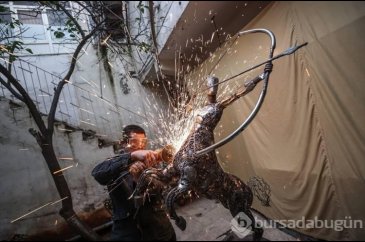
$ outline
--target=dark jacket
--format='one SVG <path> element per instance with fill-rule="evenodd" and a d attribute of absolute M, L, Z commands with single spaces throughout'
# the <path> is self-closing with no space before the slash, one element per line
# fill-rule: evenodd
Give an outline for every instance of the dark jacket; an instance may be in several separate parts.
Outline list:
<path fill-rule="evenodd" d="M 132 163 L 130 153 L 127 153 L 105 160 L 93 169 L 92 174 L 97 181 L 102 185 L 108 186 L 108 190 L 112 201 L 113 211 L 113 218 L 114 222 L 112 234 L 112 240 L 138 240 L 137 224 L 137 222 L 141 231 L 142 240 L 161 241 L 175 241 L 176 237 L 174 229 L 163 208 L 161 202 L 162 198 L 159 194 L 154 199 L 140 207 L 137 214 L 136 220 L 133 218 L 136 212 L 133 199 L 128 199 L 133 192 L 135 185 L 132 177 L 128 170 L 129 165 Z"/>
<path fill-rule="evenodd" d="M 107 186 L 109 191 L 112 202 L 113 208 L 113 220 L 121 220 L 126 218 L 134 214 L 135 210 L 132 201 L 134 200 L 127 200 L 132 193 L 134 188 L 134 184 L 133 179 L 131 175 L 128 171 L 128 166 L 131 164 L 130 153 L 126 153 L 115 157 L 110 158 L 104 161 L 95 167 L 92 172 L 92 176 L 102 185 Z"/>

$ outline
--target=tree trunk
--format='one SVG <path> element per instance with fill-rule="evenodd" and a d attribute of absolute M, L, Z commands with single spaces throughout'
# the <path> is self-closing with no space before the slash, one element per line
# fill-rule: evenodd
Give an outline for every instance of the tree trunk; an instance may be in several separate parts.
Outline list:
<path fill-rule="evenodd" d="M 41 145 L 43 157 L 44 157 L 50 171 L 58 192 L 62 200 L 62 207 L 59 213 L 66 221 L 69 226 L 74 230 L 80 233 L 80 234 L 84 239 L 94 241 L 101 240 L 97 234 L 86 224 L 78 218 L 73 208 L 71 192 L 70 191 L 65 178 L 62 172 L 54 174 L 54 172 L 61 170 L 59 163 L 55 154 L 52 142 L 52 137 L 48 137 L 48 138 L 41 141 Z"/>

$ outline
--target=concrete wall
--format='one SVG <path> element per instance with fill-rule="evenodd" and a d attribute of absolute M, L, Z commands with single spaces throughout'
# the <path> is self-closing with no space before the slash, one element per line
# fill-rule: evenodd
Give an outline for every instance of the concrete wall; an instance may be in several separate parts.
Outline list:
<path fill-rule="evenodd" d="M 0 191 L 2 195 L 0 199 L 0 240 L 10 239 L 13 234 L 24 234 L 28 235 L 49 229 L 56 229 L 63 224 L 63 220 L 58 214 L 60 203 L 49 205 L 13 223 L 12 221 L 50 202 L 54 202 L 60 199 L 39 147 L 34 138 L 27 130 L 32 127 L 36 128 L 33 121 L 30 117 L 28 110 L 24 107 L 10 106 L 9 100 L 2 98 L 0 102 L 0 114 L 1 118 L 0 127 L 0 151 L 1 155 L 0 162 Z M 101 207 L 106 195 L 103 187 L 97 184 L 90 174 L 92 169 L 98 162 L 106 157 L 113 155 L 112 148 L 100 150 L 97 146 L 97 140 L 82 141 L 81 131 L 74 132 L 67 134 L 59 129 L 65 128 L 61 126 L 55 129 L 54 142 L 56 154 L 59 158 L 59 162 L 62 168 L 73 166 L 64 172 L 73 197 L 74 208 L 77 213 L 85 213 Z M 63 158 L 73 158 L 71 160 Z"/>
<path fill-rule="evenodd" d="M 154 1 L 154 13 L 156 37 L 158 52 L 160 52 L 165 45 L 169 37 L 173 31 L 182 14 L 189 2 L 190 1 Z M 130 32 L 132 36 L 136 36 L 138 32 L 144 29 L 146 30 L 137 39 L 140 43 L 144 42 L 152 47 L 153 47 L 153 42 L 151 42 L 151 31 L 149 9 L 148 10 L 149 4 L 147 1 L 141 2 L 144 7 L 142 7 L 143 11 L 137 9 L 140 2 L 136 1 L 132 1 L 128 3 L 128 8 L 130 23 Z M 133 70 L 143 79 L 145 74 L 149 72 L 152 66 L 153 71 L 154 57 L 150 52 L 146 52 L 134 47 L 132 49 L 134 65 Z"/>
<path fill-rule="evenodd" d="M 29 134 L 28 129 L 36 127 L 26 107 L 9 104 L 10 99 L 2 97 L 0 104 L 1 127 L 0 132 L 0 151 L 1 155 L 0 162 L 0 192 L 5 195 L 0 197 L 0 239 L 8 239 L 15 234 L 33 234 L 52 229 L 56 230 L 62 227 L 63 220 L 58 214 L 60 203 L 52 206 L 47 206 L 21 220 L 11 223 L 15 219 L 50 202 L 60 200 L 38 145 L 33 137 Z M 164 94 L 159 87 L 144 87 L 136 80 L 127 76 L 127 83 L 130 90 L 128 94 L 124 93 L 121 87 L 120 76 L 124 71 L 121 63 L 113 61 L 112 75 L 114 80 L 114 85 L 109 81 L 104 69 L 99 63 L 96 51 L 91 48 L 79 61 L 74 75 L 71 80 L 72 84 L 67 84 L 74 92 L 71 101 L 76 102 L 82 109 L 75 108 L 75 112 L 71 112 L 79 122 L 76 127 L 86 130 L 94 130 L 99 138 L 116 139 L 121 137 L 122 125 L 137 124 L 145 128 L 150 139 L 151 148 L 157 148 L 157 144 L 161 145 L 155 132 L 157 127 L 151 124 L 156 115 L 161 115 L 165 103 Z M 86 141 L 82 141 L 82 131 L 76 131 L 68 134 L 64 132 L 68 127 L 59 126 L 55 129 L 54 144 L 57 156 L 64 159 L 59 160 L 61 167 L 72 167 L 64 172 L 71 191 L 76 212 L 81 214 L 93 212 L 96 208 L 101 208 L 108 194 L 91 176 L 91 170 L 101 161 L 115 154 L 111 147 L 100 149 L 98 147 L 97 138 Z M 62 62 L 62 57 L 57 59 L 53 57 L 54 63 L 50 64 L 50 57 L 34 57 L 33 61 L 50 71 L 62 66 L 57 60 Z M 88 113 L 82 110 L 91 110 L 94 114 Z M 89 83 L 97 83 L 102 86 L 97 86 Z M 93 93 L 98 96 L 87 95 Z M 67 101 L 67 97 L 60 100 Z M 92 122 L 96 125 L 88 125 Z M 51 103 L 47 103 L 48 108 Z"/>
<path fill-rule="evenodd" d="M 156 16 L 157 24 L 156 22 L 157 32 L 157 40 L 160 52 L 166 43 L 168 38 L 172 32 L 179 19 L 189 3 L 189 1 L 156 1 L 154 6 L 159 5 L 160 10 L 156 12 Z"/>
<path fill-rule="evenodd" d="M 17 107 L 11 110 L 8 98 L 2 98 L 0 105 L 1 126 L 0 133 L 0 157 L 0 193 L 4 194 L 0 199 L 0 239 L 8 239 L 14 234 L 33 234 L 45 230 L 53 229 L 57 230 L 62 224 L 63 220 L 58 214 L 60 203 L 52 206 L 47 206 L 21 220 L 11 223 L 11 221 L 29 212 L 46 204 L 60 199 L 38 145 L 28 131 L 30 127 L 36 128 L 32 119 L 26 107 Z M 111 84 L 104 71 L 99 65 L 96 53 L 91 50 L 88 55 L 84 55 L 80 60 L 76 71 L 71 81 L 76 95 L 72 98 L 78 100 L 78 105 L 84 109 L 92 110 L 94 115 L 77 109 L 75 114 L 77 119 L 95 123 L 95 126 L 80 122 L 78 128 L 96 131 L 97 135 L 102 138 L 114 139 L 121 138 L 121 130 L 123 125 L 138 124 L 146 129 L 150 140 L 151 148 L 157 148 L 157 144 L 161 145 L 155 133 L 157 127 L 151 124 L 150 120 L 154 120 L 156 115 L 160 115 L 165 104 L 163 93 L 159 88 L 145 88 L 138 81 L 129 77 L 127 81 L 130 90 L 129 94 L 124 94 L 120 84 L 121 67 L 116 61 L 112 70 L 115 83 Z M 88 141 L 83 141 L 81 131 L 73 132 L 66 134 L 64 130 L 68 127 L 55 128 L 54 143 L 57 155 L 62 158 L 72 158 L 72 160 L 59 160 L 61 167 L 74 166 L 64 172 L 71 191 L 76 212 L 81 213 L 91 212 L 100 207 L 109 194 L 91 176 L 91 171 L 96 164 L 108 157 L 114 155 L 111 147 L 99 149 L 96 137 Z M 87 96 L 84 90 L 101 94 L 101 88 L 104 100 L 99 97 Z M 92 80 L 96 83 L 103 83 L 100 89 L 82 80 Z M 86 100 L 82 96 L 90 97 L 93 102 Z M 45 59 L 37 63 L 45 63 L 51 66 Z M 108 104 L 105 100 L 110 100 Z"/>

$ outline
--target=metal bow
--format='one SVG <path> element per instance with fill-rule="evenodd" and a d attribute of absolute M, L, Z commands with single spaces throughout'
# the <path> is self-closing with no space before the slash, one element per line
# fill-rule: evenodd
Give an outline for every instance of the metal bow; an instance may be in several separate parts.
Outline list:
<path fill-rule="evenodd" d="M 273 58 L 273 54 L 276 44 L 275 35 L 270 31 L 266 29 L 253 29 L 251 30 L 243 31 L 238 33 L 238 37 L 239 36 L 251 33 L 263 33 L 269 35 L 271 42 L 271 47 L 269 53 L 269 58 L 265 61 L 254 66 L 242 72 L 216 84 L 217 85 L 231 80 L 236 77 L 254 69 L 265 64 L 266 64 L 262 79 L 263 81 L 263 87 L 257 102 L 253 110 L 246 120 L 232 133 L 222 140 L 206 148 L 196 152 L 196 155 L 199 156 L 210 152 L 224 145 L 235 138 L 238 135 L 251 123 L 260 109 L 265 98 L 268 86 L 268 82 L 269 78 L 272 68 L 272 61 L 279 58 L 293 53 L 300 48 L 306 45 L 307 43 L 302 44 L 298 46 L 294 46 L 289 48 L 285 51 L 278 55 Z"/>

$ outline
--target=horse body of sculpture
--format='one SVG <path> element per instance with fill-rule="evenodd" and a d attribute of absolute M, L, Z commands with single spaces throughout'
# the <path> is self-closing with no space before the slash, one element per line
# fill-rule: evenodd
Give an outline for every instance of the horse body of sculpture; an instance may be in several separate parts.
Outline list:
<path fill-rule="evenodd" d="M 195 151 L 201 150 L 214 144 L 214 129 L 222 116 L 223 110 L 218 103 L 217 103 L 204 106 L 197 115 L 195 124 L 190 134 L 180 149 L 175 155 L 173 163 L 174 169 L 179 173 L 181 178 L 179 183 L 180 187 L 194 188 L 195 191 L 210 198 L 219 199 L 223 204 L 227 208 L 231 207 L 227 201 L 228 195 L 230 190 L 243 187 L 246 192 L 250 192 L 239 179 L 232 175 L 225 173 L 219 164 L 218 160 L 214 151 L 208 153 L 200 156 L 195 156 Z M 252 200 L 252 196 L 247 200 Z"/>
<path fill-rule="evenodd" d="M 232 216 L 236 216 L 239 212 L 243 212 L 254 221 L 250 208 L 253 200 L 253 195 L 251 189 L 235 176 L 224 172 L 219 163 L 214 151 L 196 157 L 195 152 L 208 147 L 214 143 L 214 130 L 220 119 L 223 113 L 223 106 L 219 103 L 210 103 L 201 109 L 198 113 L 196 118 L 196 122 L 188 137 L 174 157 L 173 166 L 175 171 L 180 177 L 177 187 L 170 191 L 166 199 L 169 212 L 172 218 L 176 220 L 178 226 L 183 230 L 185 226 L 185 222 L 182 217 L 178 217 L 175 212 L 173 203 L 176 197 L 189 190 L 193 190 L 199 194 L 211 199 L 216 199 L 220 201 L 224 207 L 230 210 Z M 262 234 L 262 230 L 254 227 L 255 238 L 260 238 Z"/>
<path fill-rule="evenodd" d="M 144 191 L 148 190 L 147 187 L 157 183 L 169 184 L 175 176 L 180 179 L 169 192 L 165 200 L 171 218 L 175 220 L 178 227 L 184 231 L 186 227 L 186 223 L 185 219 L 177 215 L 174 208 L 174 203 L 177 197 L 190 190 L 211 199 L 219 200 L 225 208 L 229 209 L 232 215 L 235 216 L 240 212 L 245 213 L 252 221 L 252 229 L 254 232 L 254 239 L 260 239 L 263 233 L 262 229 L 255 227 L 254 218 L 250 210 L 253 199 L 253 194 L 250 188 L 238 178 L 235 176 L 224 172 L 219 163 L 214 151 L 209 152 L 202 155 L 196 155 L 197 151 L 202 150 L 214 144 L 214 130 L 221 118 L 225 107 L 253 89 L 252 87 L 220 102 L 216 102 L 217 85 L 219 79 L 210 77 L 207 84 L 213 88 L 208 94 L 209 100 L 208 104 L 198 111 L 193 127 L 184 143 L 176 153 L 172 163 L 164 170 L 152 168 L 145 171 L 140 177 L 134 196 L 139 195 Z"/>
<path fill-rule="evenodd" d="M 272 61 L 283 56 L 290 55 L 308 43 L 292 47 L 277 56 L 273 57 L 273 53 L 275 46 L 275 38 L 272 32 L 265 29 L 253 29 L 240 32 L 238 36 L 251 33 L 264 33 L 269 35 L 271 40 L 271 46 L 269 55 L 269 59 L 240 73 L 222 82 L 230 80 L 253 69 L 265 64 L 264 73 L 245 83 L 245 89 L 240 90 L 224 100 L 217 102 L 216 97 L 219 82 L 217 78 L 212 77 L 208 77 L 208 104 L 200 109 L 196 117 L 195 123 L 187 138 L 175 155 L 172 163 L 164 170 L 153 168 L 147 170 L 141 175 L 134 193 L 135 196 L 148 193 L 149 187 L 155 185 L 160 187 L 168 185 L 173 188 L 168 192 L 165 201 L 166 205 L 171 218 L 176 221 L 177 226 L 183 230 L 186 228 L 186 221 L 182 217 L 177 215 L 174 208 L 174 203 L 177 197 L 189 190 L 193 190 L 197 193 L 211 199 L 216 199 L 220 201 L 225 208 L 229 209 L 232 215 L 235 216 L 241 212 L 251 219 L 251 226 L 254 233 L 254 240 L 259 240 L 262 236 L 263 230 L 257 227 L 253 216 L 250 210 L 253 200 L 253 191 L 264 206 L 269 206 L 270 198 L 270 188 L 262 179 L 255 177 L 248 182 L 248 186 L 235 176 L 224 172 L 219 164 L 214 150 L 230 141 L 247 127 L 256 115 L 262 104 L 266 93 L 269 76 L 272 70 Z M 221 118 L 224 109 L 231 104 L 254 89 L 257 83 L 264 80 L 263 88 L 259 97 L 258 102 L 249 116 L 235 132 L 218 143 L 214 145 L 214 130 Z"/>

